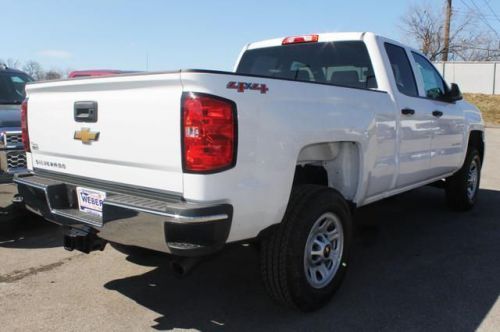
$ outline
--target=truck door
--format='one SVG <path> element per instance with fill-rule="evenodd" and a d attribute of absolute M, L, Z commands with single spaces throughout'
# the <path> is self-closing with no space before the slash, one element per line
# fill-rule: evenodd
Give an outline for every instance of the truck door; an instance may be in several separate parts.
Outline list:
<path fill-rule="evenodd" d="M 412 56 L 414 60 L 415 72 L 421 87 L 420 94 L 424 99 L 427 108 L 433 117 L 433 126 L 431 142 L 431 157 L 428 177 L 435 177 L 448 174 L 456 170 L 461 165 L 464 148 L 464 127 L 465 123 L 463 111 L 456 103 L 447 101 L 446 102 L 445 95 L 448 89 L 442 77 L 431 63 L 424 56 L 412 51 Z"/>
<path fill-rule="evenodd" d="M 428 171 L 430 164 L 431 134 L 432 135 L 434 120 L 428 109 L 427 101 L 419 96 L 418 87 L 409 57 L 405 48 L 386 42 L 384 45 L 392 70 L 394 80 L 393 84 L 394 98 L 399 111 L 399 133 L 398 137 L 399 149 L 398 157 L 399 163 L 399 174 L 396 179 L 395 187 L 400 188 L 418 183 L 428 178 Z"/>

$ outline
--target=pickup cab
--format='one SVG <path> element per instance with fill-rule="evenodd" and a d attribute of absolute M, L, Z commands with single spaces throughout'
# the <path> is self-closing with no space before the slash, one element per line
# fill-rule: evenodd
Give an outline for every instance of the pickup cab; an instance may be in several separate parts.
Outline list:
<path fill-rule="evenodd" d="M 448 85 L 422 53 L 392 40 L 370 33 L 326 33 L 273 39 L 249 44 L 244 47 L 233 72 L 198 70 L 130 74 L 98 78 L 86 78 L 29 84 L 23 108 L 23 138 L 32 174 L 17 177 L 18 189 L 29 209 L 66 228 L 65 247 L 86 252 L 102 249 L 107 242 L 115 245 L 146 248 L 170 254 L 186 269 L 192 265 L 192 260 L 215 252 L 232 243 L 251 242 L 258 244 L 263 282 L 271 296 L 279 302 L 304 311 L 314 310 L 326 302 L 339 286 L 348 267 L 352 235 L 352 214 L 355 208 L 422 186 L 439 181 L 443 183 L 448 205 L 455 210 L 470 210 L 476 202 L 485 147 L 483 120 L 477 108 L 463 100 L 457 84 Z"/>

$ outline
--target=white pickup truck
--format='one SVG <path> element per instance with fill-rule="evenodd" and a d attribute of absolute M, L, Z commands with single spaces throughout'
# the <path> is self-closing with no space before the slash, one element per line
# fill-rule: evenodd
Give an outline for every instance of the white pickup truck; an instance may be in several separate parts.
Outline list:
<path fill-rule="evenodd" d="M 218 251 L 227 244 L 253 241 L 259 244 L 264 284 L 273 298 L 282 303 L 307 311 L 320 307 L 337 289 L 348 267 L 352 233 L 352 212 L 355 208 L 437 181 L 443 181 L 449 206 L 460 211 L 470 209 L 476 201 L 485 146 L 483 121 L 478 109 L 463 100 L 457 85 L 447 85 L 431 63 L 418 51 L 372 33 L 326 33 L 274 39 L 246 45 L 233 72 L 186 70 L 158 73 L 146 73 L 34 83 L 27 86 L 28 99 L 23 105 L 23 137 L 32 174 L 16 177 L 19 191 L 29 209 L 67 228 L 64 247 L 87 252 L 100 249 L 107 243 L 146 248 L 167 253 L 175 257 L 198 257 Z"/>

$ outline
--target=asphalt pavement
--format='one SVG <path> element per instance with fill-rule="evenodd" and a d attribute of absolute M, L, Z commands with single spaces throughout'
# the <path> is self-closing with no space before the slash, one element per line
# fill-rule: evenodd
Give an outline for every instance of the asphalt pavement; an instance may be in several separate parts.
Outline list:
<path fill-rule="evenodd" d="M 486 159 L 478 204 L 474 210 L 466 213 L 451 212 L 445 206 L 443 189 L 425 187 L 359 209 L 355 214 L 356 231 L 353 254 L 344 284 L 330 303 L 318 312 L 305 314 L 280 307 L 268 298 L 260 281 L 257 250 L 253 247 L 240 245 L 229 248 L 203 263 L 182 280 L 173 275 L 167 256 L 159 254 L 124 255 L 109 246 L 102 252 L 95 252 L 88 255 L 62 249 L 62 229 L 9 204 L 16 187 L 9 185 L 0 185 L 0 331 L 46 330 L 51 331 L 79 331 L 168 330 L 173 329 L 251 331 L 470 331 L 500 331 L 500 129 L 488 129 Z"/>

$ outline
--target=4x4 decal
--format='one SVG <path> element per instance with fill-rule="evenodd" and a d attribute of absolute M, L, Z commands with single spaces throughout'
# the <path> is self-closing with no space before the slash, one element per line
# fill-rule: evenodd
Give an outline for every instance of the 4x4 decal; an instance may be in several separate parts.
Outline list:
<path fill-rule="evenodd" d="M 261 94 L 266 94 L 269 89 L 266 84 L 258 83 L 252 83 L 242 82 L 230 81 L 232 82 L 228 82 L 227 87 L 229 89 L 234 89 L 238 92 L 242 93 L 246 90 L 255 90 L 260 91 Z"/>

